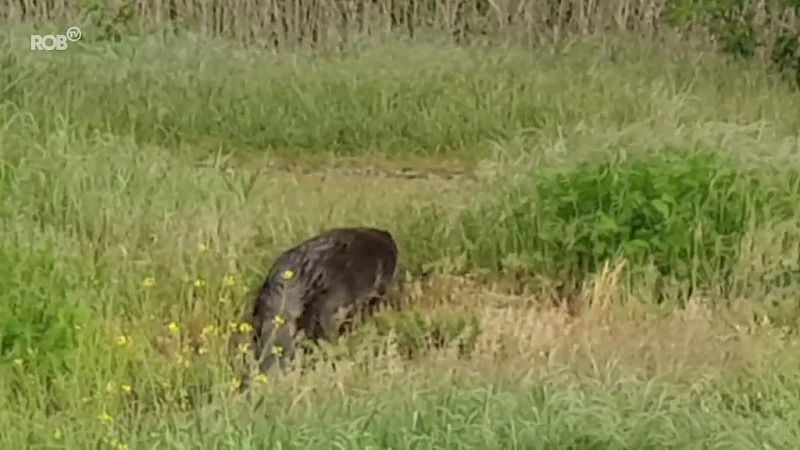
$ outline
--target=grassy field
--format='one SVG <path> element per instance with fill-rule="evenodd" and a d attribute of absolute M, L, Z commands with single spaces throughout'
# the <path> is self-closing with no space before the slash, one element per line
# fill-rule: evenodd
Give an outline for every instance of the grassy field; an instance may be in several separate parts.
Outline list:
<path fill-rule="evenodd" d="M 30 52 L 26 33 L 8 31 L 0 40 L 0 317 L 0 440 L 5 448 L 107 448 L 586 449 L 789 449 L 800 440 L 800 367 L 797 298 L 800 282 L 800 95 L 756 67 L 731 62 L 689 45 L 594 37 L 574 40 L 558 49 L 468 48 L 422 42 L 366 45 L 341 57 L 246 52 L 206 38 L 146 38 L 72 46 L 64 52 Z M 385 226 L 398 237 L 404 266 L 411 272 L 410 311 L 381 317 L 328 352 L 331 356 L 311 369 L 267 380 L 251 397 L 231 395 L 237 381 L 224 360 L 225 336 L 278 251 L 327 227 L 356 224 Z M 437 334 L 445 344 L 425 351 L 424 338 Z M 553 305 L 568 297 L 568 309 Z"/>

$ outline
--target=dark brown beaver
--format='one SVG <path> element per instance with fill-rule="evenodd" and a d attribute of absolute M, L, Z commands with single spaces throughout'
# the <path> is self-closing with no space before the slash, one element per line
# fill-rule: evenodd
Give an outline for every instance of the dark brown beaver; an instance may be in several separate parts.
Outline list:
<path fill-rule="evenodd" d="M 388 231 L 366 227 L 352 227 L 327 230 L 283 252 L 272 265 L 246 319 L 252 327 L 250 340 L 261 371 L 266 372 L 278 361 L 283 365 L 295 356 L 295 340 L 301 330 L 310 341 L 332 340 L 358 316 L 372 314 L 380 304 L 395 277 L 398 255 L 398 249 L 394 238 Z M 344 312 L 345 324 L 336 323 L 336 316 Z M 244 340 L 234 334 L 231 346 Z"/>

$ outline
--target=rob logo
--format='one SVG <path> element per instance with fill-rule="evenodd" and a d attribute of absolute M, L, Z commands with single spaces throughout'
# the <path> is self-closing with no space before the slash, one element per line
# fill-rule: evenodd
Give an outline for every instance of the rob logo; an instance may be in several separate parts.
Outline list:
<path fill-rule="evenodd" d="M 65 34 L 53 35 L 31 35 L 31 40 L 30 49 L 33 51 L 38 51 L 42 50 L 46 51 L 59 50 L 67 50 L 69 42 L 76 42 L 81 39 L 82 33 L 78 27 L 70 27 Z"/>

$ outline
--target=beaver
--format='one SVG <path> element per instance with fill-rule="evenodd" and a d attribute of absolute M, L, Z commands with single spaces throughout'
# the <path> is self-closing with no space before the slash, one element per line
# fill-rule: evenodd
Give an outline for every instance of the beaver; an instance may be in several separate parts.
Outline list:
<path fill-rule="evenodd" d="M 244 319 L 250 326 L 248 338 L 236 333 L 231 337 L 231 348 L 242 342 L 250 342 L 261 372 L 267 373 L 277 361 L 283 367 L 295 357 L 297 336 L 302 331 L 307 339 L 316 344 L 320 340 L 332 341 L 341 334 L 350 330 L 357 318 L 371 315 L 381 306 L 389 288 L 394 281 L 398 258 L 398 246 L 391 232 L 382 229 L 367 227 L 332 228 L 312 237 L 283 252 L 276 258 Z M 337 324 L 339 315 L 344 315 L 344 320 Z"/>

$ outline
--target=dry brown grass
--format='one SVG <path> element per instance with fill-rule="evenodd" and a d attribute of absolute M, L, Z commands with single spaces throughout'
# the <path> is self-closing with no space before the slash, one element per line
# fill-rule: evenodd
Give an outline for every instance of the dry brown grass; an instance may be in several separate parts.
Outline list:
<path fill-rule="evenodd" d="M 691 299 L 685 308 L 666 310 L 636 302 L 620 285 L 618 276 L 621 265 L 610 267 L 579 295 L 585 304 L 577 316 L 531 294 L 521 295 L 509 294 L 507 289 L 481 286 L 466 279 L 446 277 L 415 284 L 410 306 L 432 318 L 464 313 L 478 314 L 481 331 L 474 351 L 469 358 L 459 357 L 456 348 L 437 349 L 411 361 L 391 352 L 378 358 L 366 352 L 352 360 L 336 362 L 335 367 L 323 362 L 314 370 L 289 374 L 287 382 L 302 390 L 302 386 L 325 386 L 342 391 L 362 388 L 368 375 L 370 385 L 402 376 L 410 380 L 418 373 L 440 372 L 443 378 L 473 376 L 477 379 L 510 379 L 518 381 L 556 377 L 564 382 L 612 377 L 680 383 L 695 385 L 704 381 L 724 381 L 726 377 L 757 367 L 791 365 L 798 361 L 785 355 L 795 353 L 800 341 L 765 322 L 754 321 L 751 311 L 714 309 L 702 298 Z M 368 373 L 363 370 L 368 359 Z"/>

